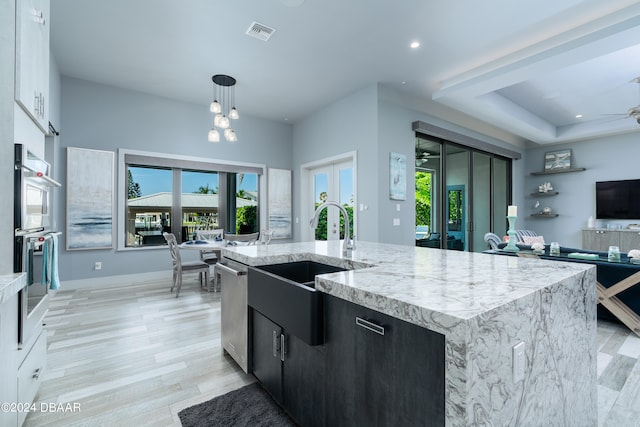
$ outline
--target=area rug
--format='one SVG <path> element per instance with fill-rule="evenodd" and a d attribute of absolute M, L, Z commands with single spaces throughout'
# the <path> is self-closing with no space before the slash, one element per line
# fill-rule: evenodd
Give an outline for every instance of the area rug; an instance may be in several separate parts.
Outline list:
<path fill-rule="evenodd" d="M 242 426 L 296 426 L 292 419 L 288 416 L 258 383 L 253 383 L 213 399 L 182 410 L 178 414 L 183 427 Z"/>

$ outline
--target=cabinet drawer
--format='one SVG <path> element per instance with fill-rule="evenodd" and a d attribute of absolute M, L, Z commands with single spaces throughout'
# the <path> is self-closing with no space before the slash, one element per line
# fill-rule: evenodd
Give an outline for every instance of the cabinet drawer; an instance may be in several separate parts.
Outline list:
<path fill-rule="evenodd" d="M 47 341 L 46 332 L 42 331 L 18 370 L 18 381 L 17 385 L 18 389 L 18 402 L 23 403 L 28 402 L 32 402 L 36 395 L 41 383 L 46 363 L 46 345 Z M 21 412 L 19 418 L 19 425 L 22 424 L 28 412 Z"/>

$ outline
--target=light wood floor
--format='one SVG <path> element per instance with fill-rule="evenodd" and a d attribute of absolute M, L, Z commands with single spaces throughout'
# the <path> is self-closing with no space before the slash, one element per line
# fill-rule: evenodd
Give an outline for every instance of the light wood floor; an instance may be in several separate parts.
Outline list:
<path fill-rule="evenodd" d="M 223 356 L 220 340 L 220 294 L 200 291 L 196 275 L 186 276 L 179 299 L 169 293 L 170 283 L 125 283 L 120 286 L 99 289 L 66 291 L 62 288 L 51 300 L 49 312 L 45 320 L 48 334 L 48 366 L 36 403 L 63 402 L 80 403 L 80 412 L 37 413 L 29 414 L 24 426 L 181 426 L 177 414 L 180 410 L 238 388 L 253 381 L 252 377 L 243 373 L 228 356 Z"/>
<path fill-rule="evenodd" d="M 126 283 L 112 287 L 58 292 L 52 299 L 46 320 L 48 336 L 48 366 L 36 403 L 80 403 L 80 412 L 31 413 L 24 426 L 180 426 L 176 412 L 252 382 L 252 377 L 243 373 L 228 356 L 223 356 L 220 344 L 220 294 L 200 291 L 195 277 L 191 279 L 187 276 L 179 299 L 168 292 L 170 282 Z M 598 400 L 599 426 L 624 427 L 640 426 L 640 339 L 620 324 L 598 321 Z"/>

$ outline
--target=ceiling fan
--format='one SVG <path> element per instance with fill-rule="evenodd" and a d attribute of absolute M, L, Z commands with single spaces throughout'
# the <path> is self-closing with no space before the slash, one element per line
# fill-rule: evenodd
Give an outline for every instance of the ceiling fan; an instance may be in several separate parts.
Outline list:
<path fill-rule="evenodd" d="M 432 153 L 425 148 L 420 146 L 420 142 L 418 139 L 418 143 L 415 150 L 415 167 L 421 167 L 431 159 L 441 158 L 440 157 L 439 153 Z"/>
<path fill-rule="evenodd" d="M 440 157 L 440 155 L 436 155 L 431 153 L 427 151 L 416 149 L 416 154 L 415 165 L 416 167 L 420 167 L 422 166 L 430 160 L 432 159 L 436 159 Z"/>
<path fill-rule="evenodd" d="M 623 118 L 631 118 L 635 119 L 638 124 L 640 124 L 640 103 L 639 105 L 632 107 L 625 113 L 616 114 L 612 114 L 610 115 L 621 116 L 626 116 Z M 640 98 L 640 77 L 636 77 L 629 82 L 638 84 L 639 94 L 639 100 Z"/>

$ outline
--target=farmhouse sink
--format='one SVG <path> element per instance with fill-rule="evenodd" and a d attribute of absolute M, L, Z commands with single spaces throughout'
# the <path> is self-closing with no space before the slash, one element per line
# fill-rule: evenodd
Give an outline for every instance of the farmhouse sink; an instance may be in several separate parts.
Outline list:
<path fill-rule="evenodd" d="M 295 336 L 310 345 L 318 345 L 323 343 L 323 316 L 322 295 L 315 290 L 315 275 L 345 271 L 346 269 L 312 261 L 297 261 L 294 262 L 253 267 L 249 267 L 248 276 L 248 305 L 261 313 Z"/>
<path fill-rule="evenodd" d="M 291 281 L 308 287 L 315 288 L 315 275 L 344 271 L 346 269 L 313 261 L 298 261 L 296 262 L 268 265 L 257 267 L 262 270 Z"/>

